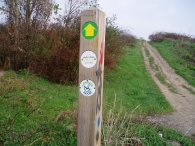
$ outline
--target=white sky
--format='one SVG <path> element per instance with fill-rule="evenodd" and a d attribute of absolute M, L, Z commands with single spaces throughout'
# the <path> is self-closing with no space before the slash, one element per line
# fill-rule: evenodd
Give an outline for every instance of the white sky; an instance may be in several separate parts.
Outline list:
<path fill-rule="evenodd" d="M 115 0 L 117 1 L 111 0 L 100 0 L 100 7 L 106 12 L 109 17 L 113 15 L 114 14 L 116 14 L 118 19 L 117 22 L 119 25 L 130 30 L 132 34 L 136 35 L 138 37 L 144 37 L 146 40 L 150 34 L 155 32 L 162 31 L 182 33 L 188 34 L 194 36 L 195 36 L 195 0 Z"/>
<path fill-rule="evenodd" d="M 184 33 L 195 37 L 195 0 L 99 0 L 100 6 L 104 12 L 106 12 L 107 16 L 110 17 L 116 14 L 117 18 L 118 18 L 117 23 L 120 27 L 130 30 L 130 32 L 138 37 L 142 37 L 147 39 L 149 35 L 155 32 L 163 31 L 180 33 Z M 56 3 L 59 3 L 61 8 L 64 9 L 64 0 L 55 0 Z M 2 16 L 0 19 L 2 20 Z"/>

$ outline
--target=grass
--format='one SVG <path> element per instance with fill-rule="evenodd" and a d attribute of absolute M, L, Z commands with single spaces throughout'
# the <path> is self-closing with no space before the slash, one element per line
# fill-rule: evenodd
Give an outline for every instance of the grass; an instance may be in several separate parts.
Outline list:
<path fill-rule="evenodd" d="M 52 83 L 34 75 L 29 74 L 24 71 L 19 72 L 7 71 L 4 76 L 0 79 L 0 139 L 0 145 L 7 145 L 11 146 L 18 145 L 55 145 L 76 146 L 76 111 L 75 113 L 77 97 L 77 87 L 73 86 L 66 86 Z M 129 113 L 137 107 L 138 107 L 139 113 L 143 114 L 153 112 L 161 113 L 173 111 L 171 107 L 166 100 L 150 77 L 144 66 L 143 59 L 139 46 L 135 47 L 125 49 L 125 53 L 121 58 L 116 69 L 107 71 L 105 76 L 104 97 L 104 102 L 105 104 L 104 109 L 105 124 L 106 122 L 106 113 L 112 108 L 113 99 L 116 95 L 117 98 L 116 103 L 116 108 L 114 114 L 120 112 L 119 106 L 125 112 Z M 133 121 L 130 126 L 126 125 L 122 128 L 126 130 L 129 126 L 129 130 L 135 134 L 135 136 L 139 138 L 144 145 L 162 145 L 164 140 L 159 138 L 158 134 L 159 128 L 145 123 L 146 124 Z M 172 132 L 175 134 L 169 134 L 173 130 L 169 130 L 167 133 L 167 139 L 173 139 L 176 137 L 182 138 L 180 134 L 176 132 Z M 192 143 L 188 137 L 184 137 L 181 142 Z"/>
<path fill-rule="evenodd" d="M 160 146 L 171 146 L 175 143 L 179 144 L 183 146 L 195 146 L 195 143 L 188 137 L 178 133 L 177 131 L 164 127 L 154 123 L 147 123 L 146 116 L 142 116 L 138 117 L 136 112 L 137 108 L 132 111 L 131 113 L 127 113 L 123 114 L 122 108 L 119 108 L 116 106 L 115 99 L 112 108 L 107 113 L 104 119 L 103 129 L 102 132 L 103 136 L 102 138 L 103 140 L 102 145 L 105 146 L 121 145 L 128 146 Z M 116 107 L 119 112 L 118 113 L 114 112 Z"/>
<path fill-rule="evenodd" d="M 154 112 L 156 113 L 169 112 L 173 110 L 162 94 L 159 89 L 151 78 L 148 72 L 145 67 L 143 60 L 143 57 L 140 50 L 138 45 L 134 46 L 136 47 L 126 49 L 124 55 L 120 60 L 116 69 L 108 71 L 105 76 L 104 88 L 105 90 L 104 98 L 106 103 L 107 104 L 111 103 L 116 93 L 117 101 L 117 105 L 121 105 L 126 109 L 130 111 L 134 109 L 136 106 L 140 105 L 139 111 L 147 113 Z"/>
<path fill-rule="evenodd" d="M 157 146 L 155 145 L 162 146 L 171 146 L 173 145 L 169 142 L 176 142 L 182 145 L 183 146 L 195 146 L 195 144 L 189 137 L 185 136 L 182 135 L 175 131 L 168 128 L 159 126 L 157 125 L 144 124 L 140 124 L 138 125 L 132 126 L 132 131 L 134 130 L 136 135 L 141 138 L 142 142 L 144 146 Z M 136 129 L 133 128 L 137 127 L 136 128 Z M 160 136 L 161 134 L 162 136 L 162 137 Z"/>
<path fill-rule="evenodd" d="M 160 53 L 167 61 L 171 66 L 171 67 L 175 69 L 176 73 L 180 75 L 186 79 L 191 85 L 195 86 L 195 63 L 193 55 L 195 52 L 195 43 L 184 41 L 186 42 L 179 41 L 181 40 L 165 39 L 164 41 L 160 42 L 151 42 L 152 45 L 156 48 L 157 48 Z"/>
<path fill-rule="evenodd" d="M 68 145 L 75 145 L 76 134 L 74 129 L 69 127 L 73 125 L 71 124 L 73 119 L 67 118 L 62 122 L 55 122 L 55 119 L 61 111 L 66 111 L 70 109 L 75 108 L 74 103 L 77 100 L 76 87 L 72 87 L 55 84 L 52 84 L 49 82 L 33 75 L 27 75 L 24 71 L 17 74 L 9 70 L 0 80 L 0 101 L 1 99 L 0 108 L 0 146 L 3 142 L 7 145 L 24 145 L 28 144 L 37 145 L 46 145 L 44 144 L 53 145 L 60 145 L 64 143 Z"/>

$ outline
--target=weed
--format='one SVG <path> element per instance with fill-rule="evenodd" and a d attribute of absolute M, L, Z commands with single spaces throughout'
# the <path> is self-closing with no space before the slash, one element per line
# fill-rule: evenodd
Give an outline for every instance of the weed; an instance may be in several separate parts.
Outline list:
<path fill-rule="evenodd" d="M 195 95 L 195 91 L 191 88 L 184 85 L 182 86 L 185 88 L 193 94 Z"/>
<path fill-rule="evenodd" d="M 124 111 L 123 107 L 122 106 L 120 107 L 116 106 L 118 98 L 117 99 L 115 95 L 115 99 L 112 106 L 109 110 L 104 117 L 105 117 L 103 124 L 102 135 L 102 145 L 105 146 L 113 146 L 122 145 L 127 146 L 125 145 L 136 146 L 142 146 L 146 145 L 151 146 L 157 145 L 160 146 L 169 145 L 173 143 L 177 143 L 182 145 L 185 146 L 194 146 L 195 144 L 190 138 L 184 135 L 182 135 L 178 132 L 165 127 L 163 127 L 155 123 L 148 123 L 146 119 L 146 117 L 150 115 L 148 114 L 139 113 L 139 108 L 141 108 L 141 106 L 137 106 L 135 109 L 128 113 Z"/>
<path fill-rule="evenodd" d="M 103 124 L 102 137 L 102 142 L 104 146 L 119 145 L 126 145 L 141 146 L 141 140 L 137 137 L 136 136 L 130 128 L 133 124 L 132 123 L 133 119 L 135 119 L 135 117 L 134 112 L 140 107 L 138 106 L 129 114 L 125 113 L 124 115 L 122 108 L 121 108 L 117 110 L 118 111 L 117 113 L 113 111 L 116 111 L 116 97 L 114 103 L 112 107 L 107 114 L 105 120 Z"/>
<path fill-rule="evenodd" d="M 164 76 L 161 72 L 157 72 L 155 75 L 163 85 L 164 84 L 166 83 L 166 76 Z"/>

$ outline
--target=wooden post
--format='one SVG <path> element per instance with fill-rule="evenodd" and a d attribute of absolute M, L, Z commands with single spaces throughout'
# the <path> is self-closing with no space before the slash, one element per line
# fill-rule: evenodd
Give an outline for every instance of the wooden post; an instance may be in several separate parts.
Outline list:
<path fill-rule="evenodd" d="M 105 13 L 100 10 L 96 8 L 91 8 L 86 10 L 81 13 L 81 27 L 80 48 L 80 52 L 79 75 L 79 94 L 78 117 L 78 121 L 77 144 L 79 146 L 101 146 L 101 134 L 102 112 L 103 85 L 104 64 L 105 44 L 105 38 L 106 18 Z"/>

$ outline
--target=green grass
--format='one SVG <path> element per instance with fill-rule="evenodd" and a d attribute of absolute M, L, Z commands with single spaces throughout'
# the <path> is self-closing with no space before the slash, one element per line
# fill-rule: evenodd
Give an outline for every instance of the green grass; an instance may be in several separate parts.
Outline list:
<path fill-rule="evenodd" d="M 160 126 L 158 123 L 148 123 L 145 115 L 140 118 L 139 119 L 135 110 L 129 113 L 123 114 L 123 108 L 121 107 L 117 107 L 115 99 L 112 103 L 113 103 L 112 108 L 107 112 L 105 117 L 104 118 L 103 131 L 102 129 L 103 138 L 105 145 L 103 146 L 124 145 L 130 145 L 135 146 L 133 145 L 154 146 L 173 146 L 170 144 L 174 142 L 180 144 L 183 146 L 195 146 L 195 142 L 194 142 L 187 136 L 180 134 L 176 131 L 169 128 Z M 116 113 L 116 110 L 121 112 Z"/>
<path fill-rule="evenodd" d="M 124 55 L 120 60 L 116 69 L 112 70 L 110 70 L 106 73 L 105 78 L 104 88 L 105 92 L 104 96 L 106 104 L 108 104 L 112 101 L 116 93 L 117 101 L 118 105 L 122 105 L 125 108 L 130 111 L 140 105 L 139 111 L 147 113 L 150 112 L 162 113 L 163 112 L 169 112 L 173 110 L 162 94 L 159 89 L 151 78 L 148 72 L 145 67 L 143 60 L 143 57 L 140 50 L 138 45 L 135 47 L 126 49 Z"/>
<path fill-rule="evenodd" d="M 160 72 L 156 73 L 155 75 L 159 80 L 162 84 L 166 84 L 166 77 L 164 76 L 165 75 Z"/>
<path fill-rule="evenodd" d="M 132 131 L 136 131 L 133 133 L 139 137 L 144 145 L 145 146 L 173 146 L 169 143 L 172 142 L 174 142 L 172 141 L 179 143 L 183 146 L 195 146 L 195 142 L 191 142 L 193 141 L 189 138 L 190 137 L 184 136 L 175 131 L 168 128 L 163 127 L 159 126 L 144 124 L 140 124 L 132 127 Z M 161 139 L 160 134 L 162 134 L 162 138 Z"/>
<path fill-rule="evenodd" d="M 160 42 L 151 42 L 152 45 L 156 48 L 157 48 L 160 53 L 167 61 L 176 72 L 178 74 L 185 78 L 191 85 L 195 86 L 195 63 L 193 54 L 195 54 L 195 43 L 184 41 L 186 42 L 178 41 L 180 40 L 165 39 L 164 41 Z"/>
<path fill-rule="evenodd" d="M 52 83 L 23 71 L 19 72 L 7 71 L 4 76 L 0 79 L 0 145 L 7 145 L 11 146 L 20 145 L 31 145 L 35 146 L 40 145 L 54 145 L 76 146 L 76 115 L 75 111 L 78 92 L 77 87 L 73 86 L 66 86 Z M 118 64 L 116 69 L 112 70 L 106 71 L 104 89 L 104 98 L 105 108 L 112 108 L 112 104 L 116 94 L 118 107 L 122 107 L 126 111 L 130 112 L 140 104 L 139 112 L 143 113 L 156 112 L 160 113 L 173 111 L 172 109 L 150 77 L 144 66 L 143 59 L 139 46 L 135 47 L 126 49 L 124 54 Z M 159 140 L 157 131 L 158 130 L 149 124 L 140 123 L 138 127 L 136 124 L 131 129 L 137 137 L 139 137 L 145 145 L 161 145 L 163 140 Z M 174 139 L 174 137 L 182 137 L 177 133 L 168 135 L 171 132 L 166 132 L 170 139 Z M 181 142 L 191 143 L 190 138 L 186 137 Z M 56 117 L 60 114 L 60 118 L 56 121 Z M 104 114 L 107 112 L 104 109 Z M 64 112 L 61 116 L 62 110 Z"/>
<path fill-rule="evenodd" d="M 66 118 L 63 122 L 55 122 L 55 117 L 62 111 L 66 111 L 70 109 L 74 108 L 74 102 L 77 100 L 76 87 L 72 87 L 55 84 L 53 84 L 45 80 L 38 77 L 31 75 L 27 75 L 24 71 L 17 74 L 11 71 L 5 73 L 4 77 L 0 78 L 0 112 L 0 146 L 2 141 L 9 145 L 21 145 L 30 144 L 39 145 L 43 144 L 54 145 L 60 145 L 64 143 L 68 145 L 75 145 L 76 141 L 76 135 L 75 130 L 70 128 L 72 121 L 70 118 Z"/>

